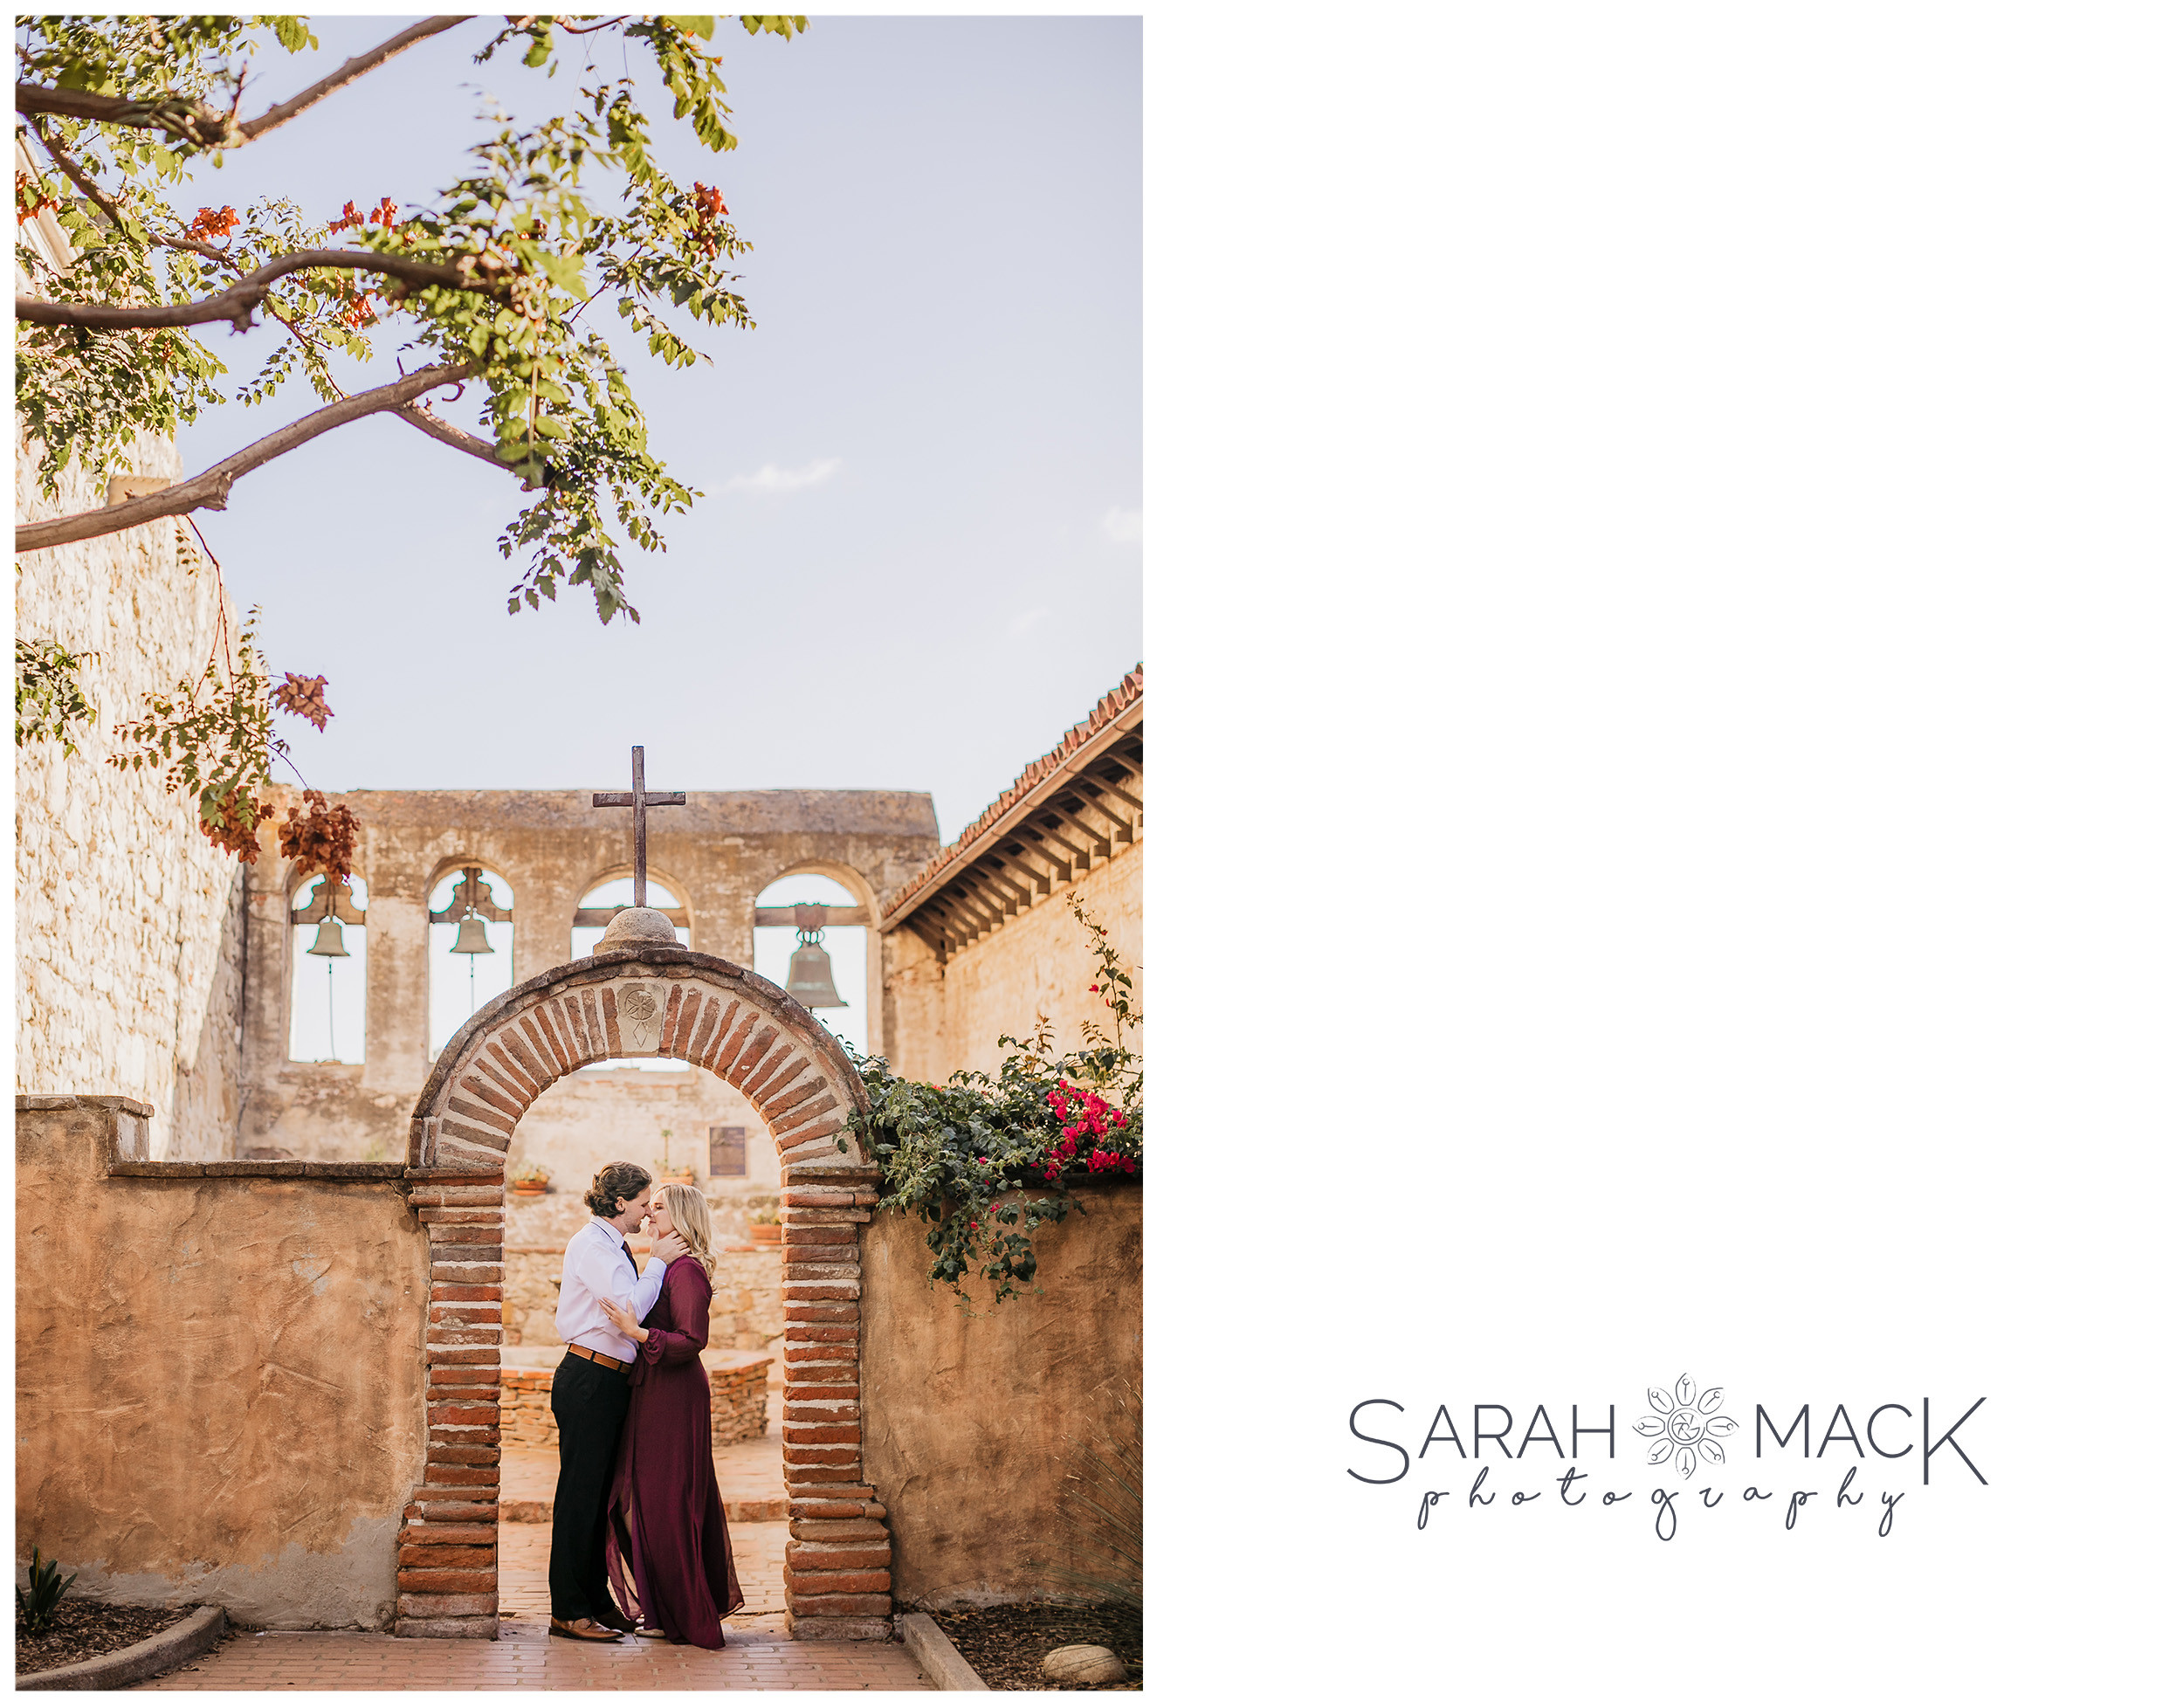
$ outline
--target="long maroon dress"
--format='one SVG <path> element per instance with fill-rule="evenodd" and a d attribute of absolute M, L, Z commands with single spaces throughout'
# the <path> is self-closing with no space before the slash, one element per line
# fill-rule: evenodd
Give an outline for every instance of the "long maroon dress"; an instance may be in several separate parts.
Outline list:
<path fill-rule="evenodd" d="M 709 1379 L 698 1355 L 706 1345 L 712 1285 L 700 1262 L 685 1255 L 671 1264 L 628 1378 L 632 1392 L 609 1498 L 608 1564 L 612 1591 L 623 1615 L 678 1641 L 713 1649 L 726 1646 L 720 1622 L 744 1602 L 730 1553 L 712 1454 Z"/>

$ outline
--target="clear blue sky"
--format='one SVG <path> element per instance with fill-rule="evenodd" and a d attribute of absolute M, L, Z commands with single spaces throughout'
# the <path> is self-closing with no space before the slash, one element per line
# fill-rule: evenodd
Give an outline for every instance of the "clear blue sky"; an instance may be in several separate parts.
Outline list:
<path fill-rule="evenodd" d="M 715 365 L 675 373 L 629 349 L 656 451 L 707 497 L 669 526 L 666 553 L 628 554 L 641 625 L 601 628 L 582 589 L 541 613 L 504 613 L 515 571 L 492 543 L 521 498 L 512 482 L 388 419 L 352 424 L 244 480 L 226 512 L 198 518 L 242 606 L 261 602 L 272 667 L 327 674 L 337 719 L 325 735 L 289 732 L 309 780 L 321 787 L 626 788 L 628 746 L 643 741 L 654 788 L 886 787 L 930 790 L 950 837 L 1141 658 L 1141 127 L 1140 24 L 1120 18 L 818 19 L 794 43 L 721 31 L 738 149 L 711 155 L 676 127 L 647 55 L 628 60 L 675 170 L 721 187 L 750 253 L 740 265 L 756 330 L 692 332 Z M 520 116 L 572 93 L 576 66 L 548 84 L 507 56 L 469 63 L 493 26 L 485 20 L 428 41 L 186 189 L 189 204 L 286 192 L 321 219 L 348 201 L 418 200 L 462 170 L 483 89 Z M 265 60 L 248 110 L 292 91 L 406 20 L 318 18 L 319 54 Z M 182 437 L 185 468 L 200 468 L 313 405 L 300 385 L 269 410 L 224 409 Z M 235 383 L 255 370 L 272 334 L 208 334 Z"/>

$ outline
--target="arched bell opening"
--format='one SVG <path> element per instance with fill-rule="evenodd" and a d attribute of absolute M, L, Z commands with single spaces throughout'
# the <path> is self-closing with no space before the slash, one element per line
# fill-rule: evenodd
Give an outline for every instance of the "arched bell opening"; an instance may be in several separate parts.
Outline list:
<path fill-rule="evenodd" d="M 293 888 L 290 898 L 291 959 L 289 1059 L 295 1062 L 361 1064 L 364 1060 L 368 950 L 368 886 L 360 876 L 332 880 L 319 873 L 304 878 Z"/>
<path fill-rule="evenodd" d="M 429 1018 L 428 1049 L 436 1055 L 478 1009 L 506 991 L 513 983 L 514 941 L 514 893 L 508 881 L 488 865 L 465 860 L 444 871 L 428 891 Z"/>
<path fill-rule="evenodd" d="M 753 968 L 800 1000 L 827 1030 L 858 1053 L 881 1053 L 872 1020 L 878 970 L 873 906 L 855 876 L 825 865 L 809 865 L 787 873 L 769 883 L 757 896 L 753 930 Z"/>

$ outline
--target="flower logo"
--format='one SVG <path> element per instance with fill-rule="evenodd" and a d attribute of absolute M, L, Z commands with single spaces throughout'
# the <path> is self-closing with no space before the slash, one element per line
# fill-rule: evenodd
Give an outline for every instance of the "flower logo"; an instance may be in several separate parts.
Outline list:
<path fill-rule="evenodd" d="M 1648 1464 L 1659 1464 L 1673 1456 L 1677 1470 L 1686 1479 L 1693 1475 L 1701 1455 L 1708 1464 L 1723 1464 L 1726 1457 L 1719 1442 L 1734 1432 L 1738 1425 L 1726 1415 L 1713 1415 L 1723 1402 L 1724 1389 L 1716 1386 L 1698 1395 L 1687 1374 L 1679 1378 L 1672 1393 L 1656 1387 L 1649 1390 L 1649 1398 L 1654 1415 L 1640 1418 L 1634 1429 L 1642 1437 L 1657 1437 L 1648 1456 Z"/>

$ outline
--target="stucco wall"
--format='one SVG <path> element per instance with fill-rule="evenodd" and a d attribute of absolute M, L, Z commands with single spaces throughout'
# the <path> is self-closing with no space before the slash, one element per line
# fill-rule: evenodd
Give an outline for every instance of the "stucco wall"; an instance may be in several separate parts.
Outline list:
<path fill-rule="evenodd" d="M 56 1098 L 61 1107 L 18 1109 L 17 1122 L 17 1558 L 26 1563 L 33 1542 L 79 1574 L 79 1592 L 135 1603 L 218 1602 L 245 1624 L 382 1628 L 395 1616 L 397 1533 L 404 1499 L 423 1479 L 426 1238 L 394 1181 L 251 1177 L 107 1178 L 116 1110 Z"/>
<path fill-rule="evenodd" d="M 183 522 L 166 520 L 107 537 L 23 554 L 16 561 L 16 633 L 98 655 L 81 678 L 98 714 L 95 728 L 73 732 L 75 758 L 50 740 L 16 749 L 17 1088 L 23 1092 L 117 1094 L 151 1104 L 154 1155 L 200 1158 L 231 1156 L 239 1103 L 239 988 L 243 917 L 241 865 L 203 838 L 188 799 L 165 795 L 157 771 L 123 772 L 104 762 L 116 748 L 114 726 L 142 712 L 144 695 L 198 674 L 215 649 L 225 597 L 218 574 Z M 17 454 L 17 518 L 28 520 L 100 506 L 105 488 L 72 470 L 56 501 L 38 494 L 32 458 Z M 146 440 L 139 445 L 137 472 L 172 477 L 180 468 L 171 444 Z"/>
<path fill-rule="evenodd" d="M 1071 886 L 1122 956 L 1141 1003 L 1146 993 L 1143 968 L 1143 843 L 1119 848 L 1116 857 L 1009 919 L 1001 928 L 942 963 L 915 933 L 901 927 L 888 933 L 886 967 L 893 1069 L 906 1077 L 938 1082 L 961 1067 L 995 1071 L 1003 1056 L 995 1041 L 1004 1034 L 1028 1038 L 1042 1012 L 1053 1022 L 1057 1047 L 1066 1050 L 1081 1045 L 1080 1023 L 1089 1020 L 1111 1034 L 1112 1017 L 1091 988 L 1096 964 L 1086 931 L 1071 914 L 1066 899 Z"/>
<path fill-rule="evenodd" d="M 974 1317 L 958 1308 L 949 1291 L 926 1281 L 926 1223 L 894 1212 L 878 1213 L 864 1232 L 863 1280 L 864 1339 L 862 1402 L 867 1474 L 889 1516 L 897 1602 L 926 1608 L 988 1604 L 1052 1591 L 1043 1567 L 1085 1570 L 1090 1563 L 1057 1512 L 1064 1467 L 1074 1441 L 1094 1442 L 1119 1423 L 1142 1391 L 1142 1194 L 1138 1185 L 1099 1182 L 1080 1189 L 1089 1212 L 1036 1233 L 1040 1292 L 992 1306 L 988 1291 Z"/>

